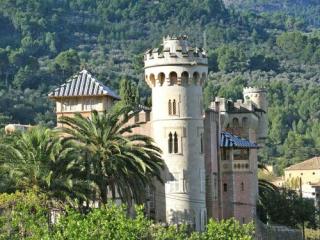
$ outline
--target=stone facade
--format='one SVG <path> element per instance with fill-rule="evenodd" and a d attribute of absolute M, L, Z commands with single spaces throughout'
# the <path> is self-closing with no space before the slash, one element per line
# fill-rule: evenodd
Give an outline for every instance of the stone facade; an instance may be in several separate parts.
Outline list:
<path fill-rule="evenodd" d="M 205 50 L 198 48 L 193 48 L 189 43 L 186 37 L 165 37 L 161 47 L 148 50 L 144 55 L 145 71 L 145 80 L 152 91 L 152 109 L 142 108 L 141 112 L 131 119 L 130 123 L 143 122 L 140 128 L 135 129 L 135 132 L 153 137 L 156 143 L 163 151 L 163 157 L 166 166 L 162 174 L 165 184 L 155 183 L 155 189 L 147 189 L 150 195 L 146 202 L 148 212 L 155 220 L 172 224 L 186 223 L 200 231 L 204 229 L 208 217 L 219 219 L 234 217 L 243 222 L 248 222 L 255 219 L 257 192 L 258 194 L 257 173 L 257 146 L 248 141 L 257 142 L 262 146 L 267 133 L 267 121 L 266 114 L 267 106 L 266 93 L 264 89 L 254 88 L 244 88 L 244 99 L 233 102 L 217 97 L 208 110 L 203 111 L 202 86 L 207 79 L 208 69 L 208 61 Z M 111 90 L 104 86 L 92 77 L 82 77 L 89 72 L 83 70 L 76 79 L 81 80 L 76 83 L 81 88 L 70 93 L 70 89 L 63 85 L 48 96 L 56 101 L 57 117 L 64 115 L 71 115 L 77 112 L 89 116 L 90 112 L 83 108 L 90 98 L 92 104 L 91 108 L 100 111 L 108 110 L 116 99 L 120 99 Z M 247 147 L 235 145 L 225 146 L 221 145 L 222 131 L 226 131 L 238 141 L 250 143 Z M 82 91 L 81 86 L 87 86 L 90 79 L 94 79 L 94 84 L 98 83 L 95 94 L 88 88 Z M 74 109 L 68 104 L 76 100 L 78 104 L 71 104 Z M 84 92 L 91 94 L 80 94 Z"/>
<path fill-rule="evenodd" d="M 145 54 L 145 77 L 146 81 L 152 90 L 152 118 L 151 120 L 152 136 L 157 144 L 164 151 L 162 156 L 165 161 L 166 168 L 162 175 L 165 182 L 163 187 L 156 189 L 156 205 L 162 211 L 157 211 L 156 219 L 173 224 L 179 224 L 185 222 L 192 224 L 198 230 L 203 230 L 206 222 L 205 185 L 205 176 L 203 142 L 202 88 L 202 83 L 207 79 L 207 58 L 204 52 L 200 49 L 193 49 L 185 38 L 174 38 L 168 37 L 163 40 L 162 48 L 152 49 Z"/>

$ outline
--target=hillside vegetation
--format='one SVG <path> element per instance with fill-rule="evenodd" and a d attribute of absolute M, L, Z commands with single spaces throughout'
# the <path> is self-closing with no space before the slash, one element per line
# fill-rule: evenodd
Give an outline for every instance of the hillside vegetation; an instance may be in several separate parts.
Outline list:
<path fill-rule="evenodd" d="M 295 12 L 298 4 L 287 4 L 285 10 L 282 6 L 271 12 L 264 8 L 255 8 L 252 2 L 246 0 L 248 8 L 225 7 L 222 0 L 177 1 L 159 0 L 58 0 L 0 0 L 0 125 L 10 122 L 55 125 L 53 105 L 47 98 L 47 93 L 84 66 L 100 80 L 113 89 L 118 89 L 120 79 L 127 78 L 138 85 L 141 103 L 145 103 L 150 93 L 143 80 L 143 52 L 150 47 L 160 44 L 163 36 L 170 34 L 187 34 L 194 45 L 205 45 L 209 55 L 210 78 L 204 89 L 206 106 L 217 94 L 235 99 L 241 97 L 242 86 L 255 85 L 268 87 L 270 104 L 269 113 L 270 127 L 267 150 L 261 155 L 261 161 L 272 162 L 278 166 L 279 171 L 289 164 L 303 160 L 308 157 L 320 154 L 320 124 L 319 120 L 320 108 L 319 102 L 320 88 L 319 84 L 320 76 L 320 35 L 317 10 L 320 5 L 310 0 L 311 7 L 305 3 L 307 18 L 290 12 Z M 282 1 L 271 1 L 283 6 Z"/>

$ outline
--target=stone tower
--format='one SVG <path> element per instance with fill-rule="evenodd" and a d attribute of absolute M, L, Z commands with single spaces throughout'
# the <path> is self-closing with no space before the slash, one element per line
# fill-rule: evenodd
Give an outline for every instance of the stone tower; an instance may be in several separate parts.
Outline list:
<path fill-rule="evenodd" d="M 164 38 L 161 46 L 147 51 L 144 56 L 145 64 L 145 80 L 152 90 L 152 117 L 151 122 L 152 136 L 159 147 L 162 149 L 166 167 L 163 173 L 163 178 L 166 185 L 159 185 L 155 190 L 156 219 L 171 224 L 176 224 L 185 223 L 191 225 L 197 230 L 203 230 L 206 222 L 205 185 L 204 150 L 203 136 L 202 85 L 207 78 L 208 66 L 208 62 L 206 54 L 201 48 L 194 48 L 190 46 L 186 37 L 168 37 Z"/>
<path fill-rule="evenodd" d="M 267 138 L 268 130 L 268 123 L 267 114 L 266 114 L 268 106 L 267 97 L 267 92 L 266 90 L 262 88 L 253 87 L 243 88 L 243 94 L 245 103 L 250 101 L 257 106 L 256 112 L 259 116 L 259 121 L 257 131 L 257 142 L 261 144 L 263 144 L 266 138 Z"/>

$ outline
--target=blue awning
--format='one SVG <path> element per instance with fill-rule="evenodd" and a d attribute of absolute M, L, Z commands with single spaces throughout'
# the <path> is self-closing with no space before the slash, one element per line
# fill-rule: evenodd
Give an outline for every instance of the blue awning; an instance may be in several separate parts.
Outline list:
<path fill-rule="evenodd" d="M 258 148 L 258 145 L 255 143 L 253 143 L 248 140 L 232 134 L 228 132 L 223 131 L 221 134 L 220 145 L 220 147 L 225 148 Z"/>

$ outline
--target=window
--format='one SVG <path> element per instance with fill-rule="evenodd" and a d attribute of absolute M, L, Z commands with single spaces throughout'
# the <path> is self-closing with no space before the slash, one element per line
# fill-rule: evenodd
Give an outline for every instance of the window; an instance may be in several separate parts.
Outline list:
<path fill-rule="evenodd" d="M 199 80 L 200 76 L 198 72 L 194 72 L 193 77 L 193 82 L 196 86 L 199 82 Z"/>
<path fill-rule="evenodd" d="M 315 172 L 313 172 L 313 175 L 315 175 Z"/>
<path fill-rule="evenodd" d="M 188 72 L 183 72 L 181 75 L 181 83 L 183 86 L 188 85 L 189 80 L 189 76 Z"/>
<path fill-rule="evenodd" d="M 82 109 L 85 111 L 91 111 L 92 107 L 92 103 L 91 99 L 85 99 L 84 103 L 83 104 Z"/>
<path fill-rule="evenodd" d="M 206 78 L 206 73 L 203 73 L 201 79 L 200 83 L 201 85 L 205 82 Z"/>
<path fill-rule="evenodd" d="M 221 151 L 221 159 L 224 160 L 231 160 L 230 155 L 230 150 L 225 148 L 222 148 Z"/>
<path fill-rule="evenodd" d="M 165 74 L 161 72 L 161 73 L 158 74 L 158 79 L 161 87 L 163 85 L 165 78 Z"/>
<path fill-rule="evenodd" d="M 242 127 L 244 128 L 248 128 L 249 126 L 248 122 L 249 123 L 247 116 L 246 118 L 245 116 L 242 120 Z"/>
<path fill-rule="evenodd" d="M 177 103 L 175 99 L 171 100 L 171 98 L 168 102 L 168 114 L 171 115 L 177 115 Z"/>
<path fill-rule="evenodd" d="M 166 186 L 166 192 L 170 193 L 179 192 L 187 192 L 185 182 L 186 182 L 184 177 L 184 173 L 182 172 L 172 172 L 174 173 L 170 173 L 169 181 L 167 181 Z"/>
<path fill-rule="evenodd" d="M 176 132 L 174 134 L 174 153 L 178 153 L 178 136 Z"/>
<path fill-rule="evenodd" d="M 248 160 L 249 158 L 249 149 L 234 149 L 234 160 Z"/>
<path fill-rule="evenodd" d="M 244 191 L 244 184 L 245 183 L 241 182 L 241 191 Z"/>
<path fill-rule="evenodd" d="M 170 186 L 171 192 L 179 192 L 180 190 L 180 184 L 179 173 L 173 173 L 172 176 L 173 174 L 173 178 L 171 182 L 170 181 Z"/>
<path fill-rule="evenodd" d="M 201 133 L 200 136 L 200 153 L 203 153 L 203 133 Z"/>
<path fill-rule="evenodd" d="M 303 175 L 303 173 L 300 174 Z"/>
<path fill-rule="evenodd" d="M 242 217 L 242 222 L 244 225 L 245 221 L 245 217 Z"/>
<path fill-rule="evenodd" d="M 150 84 L 151 82 L 152 87 L 155 87 L 156 83 L 154 74 L 150 74 L 149 78 L 150 80 Z"/>
<path fill-rule="evenodd" d="M 172 150 L 173 141 L 172 134 L 170 131 L 169 135 L 168 144 L 168 152 L 171 153 L 172 153 L 173 148 Z"/>
<path fill-rule="evenodd" d="M 64 103 L 63 101 L 62 110 L 65 111 L 75 111 L 77 110 L 77 106 L 78 102 L 77 99 L 73 99 L 75 98 L 67 100 Z"/>
<path fill-rule="evenodd" d="M 174 98 L 172 105 L 172 114 L 175 115 L 176 115 L 176 101 Z"/>
<path fill-rule="evenodd" d="M 233 118 L 233 122 L 232 120 L 233 124 L 233 127 L 239 127 L 239 122 L 238 118 Z"/>
<path fill-rule="evenodd" d="M 174 85 L 177 84 L 177 73 L 176 72 L 172 72 L 169 74 L 170 84 L 170 85 Z"/>
<path fill-rule="evenodd" d="M 227 184 L 225 183 L 224 182 L 223 187 L 224 192 L 227 192 Z"/>

